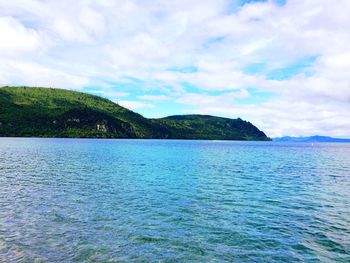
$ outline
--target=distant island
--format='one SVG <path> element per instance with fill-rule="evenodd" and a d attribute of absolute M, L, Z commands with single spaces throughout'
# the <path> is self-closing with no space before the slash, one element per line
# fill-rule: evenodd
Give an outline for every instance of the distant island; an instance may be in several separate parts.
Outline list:
<path fill-rule="evenodd" d="M 285 136 L 287 137 L 274 138 L 273 141 L 278 142 L 345 142 L 350 143 L 350 139 L 335 138 L 326 136 L 320 136 L 316 135 L 318 136 L 302 137 L 295 137 Z"/>
<path fill-rule="evenodd" d="M 109 100 L 98 96 L 69 90 L 37 87 L 16 87 L 2 86 L 0 90 L 0 136 L 5 137 L 57 137 L 80 138 L 128 138 L 159 139 L 196 139 L 219 140 L 250 140 L 267 141 L 271 140 L 265 134 L 252 124 L 239 118 L 233 119 L 204 115 L 179 115 L 156 119 L 148 119 Z"/>

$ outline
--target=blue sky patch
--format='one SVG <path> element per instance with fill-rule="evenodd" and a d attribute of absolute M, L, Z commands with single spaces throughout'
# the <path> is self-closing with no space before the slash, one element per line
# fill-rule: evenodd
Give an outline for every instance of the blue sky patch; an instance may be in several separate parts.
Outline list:
<path fill-rule="evenodd" d="M 228 9 L 229 13 L 233 13 L 237 11 L 240 7 L 245 5 L 246 4 L 257 2 L 266 2 L 269 0 L 232 0 L 230 5 Z M 273 0 L 274 3 L 280 6 L 282 6 L 286 4 L 287 2 L 287 0 Z"/>
<path fill-rule="evenodd" d="M 267 79 L 272 80 L 286 80 L 290 79 L 296 75 L 297 75 L 301 73 L 307 68 L 311 66 L 316 61 L 317 57 L 313 56 L 314 57 L 309 57 L 305 59 L 300 60 L 287 66 L 283 68 L 276 69 L 271 71 L 266 74 Z"/>
<path fill-rule="evenodd" d="M 301 59 L 284 67 L 274 69 L 270 69 L 267 64 L 263 63 L 258 63 L 249 65 L 242 70 L 245 74 L 254 75 L 265 75 L 266 78 L 270 80 L 287 80 L 303 72 L 308 76 L 310 76 L 310 72 L 304 71 L 308 68 L 313 65 L 317 58 L 317 56 L 312 56 L 302 59 Z"/>
<path fill-rule="evenodd" d="M 217 37 L 209 39 L 206 43 L 204 43 L 203 47 L 205 48 L 209 48 L 214 45 L 222 42 L 225 38 L 224 36 L 219 36 L 221 37 Z"/>
<path fill-rule="evenodd" d="M 263 74 L 265 71 L 266 73 L 266 64 L 264 63 L 257 63 L 249 65 L 247 67 L 243 69 L 243 72 L 246 74 L 252 75 Z"/>

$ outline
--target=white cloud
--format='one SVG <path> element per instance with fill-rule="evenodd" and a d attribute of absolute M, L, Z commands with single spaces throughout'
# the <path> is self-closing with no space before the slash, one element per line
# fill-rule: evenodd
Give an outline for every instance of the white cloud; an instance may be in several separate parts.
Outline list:
<path fill-rule="evenodd" d="M 137 97 L 143 100 L 152 101 L 163 101 L 171 99 L 171 97 L 163 95 L 145 95 L 141 96 L 139 96 Z"/>
<path fill-rule="evenodd" d="M 147 1 L 130 0 L 76 1 L 0 0 L 0 85 L 34 85 L 81 89 L 87 86 L 98 86 L 101 95 L 114 99 L 129 95 L 147 101 L 165 100 L 183 105 L 191 105 L 195 112 L 246 118 L 265 130 L 271 136 L 288 135 L 324 134 L 350 137 L 350 126 L 347 120 L 350 113 L 350 79 L 348 75 L 350 68 L 350 0 L 333 1 L 327 0 L 287 0 L 286 5 L 276 5 L 275 1 L 253 2 L 239 7 L 230 0 L 190 0 L 168 1 L 159 0 Z M 318 57 L 313 64 L 296 75 L 284 80 L 270 80 L 263 71 L 249 74 L 243 69 L 252 64 L 262 63 L 269 70 L 278 69 L 287 72 L 290 65 L 308 57 Z M 239 98 L 249 99 L 251 89 L 274 94 L 262 102 L 253 102 L 244 106 L 238 103 Z M 124 105 L 136 109 L 155 107 L 155 105 L 134 100 L 124 100 Z M 137 78 L 139 84 L 130 85 L 126 93 L 117 90 L 112 83 L 124 83 Z M 159 89 L 160 96 L 138 94 L 149 94 L 148 89 Z M 196 69 L 191 71 L 171 70 L 189 67 Z M 229 7 L 237 6 L 233 13 Z"/>
<path fill-rule="evenodd" d="M 12 83 L 16 83 L 16 85 L 22 85 L 42 87 L 57 87 L 69 89 L 76 89 L 85 85 L 88 84 L 88 79 L 77 75 L 73 75 L 67 72 L 62 71 L 46 67 L 36 63 L 23 61 L 17 61 L 7 60 L 3 59 L 0 64 L 0 85 L 7 85 Z"/>
<path fill-rule="evenodd" d="M 136 109 L 149 108 L 153 108 L 154 106 L 154 105 L 147 103 L 145 103 L 137 101 L 122 100 L 120 101 L 114 101 L 118 104 L 129 109 L 136 110 Z"/>
<path fill-rule="evenodd" d="M 177 99 L 176 101 L 183 104 L 206 108 L 206 107 L 219 109 L 219 108 L 223 109 L 227 108 L 228 109 L 232 107 L 236 99 L 242 99 L 250 97 L 248 91 L 244 90 L 241 90 L 237 92 L 230 92 L 219 95 L 209 95 L 204 93 L 200 94 L 196 93 L 189 93 L 185 94 Z"/>
<path fill-rule="evenodd" d="M 19 22 L 15 19 L 11 17 L 5 17 L 0 17 L 0 30 L 1 34 L 0 49 L 0 54 L 4 56 L 12 54 L 19 54 L 23 52 L 37 51 L 42 45 L 41 41 L 42 41 L 40 34 L 36 31 L 25 27 Z"/>

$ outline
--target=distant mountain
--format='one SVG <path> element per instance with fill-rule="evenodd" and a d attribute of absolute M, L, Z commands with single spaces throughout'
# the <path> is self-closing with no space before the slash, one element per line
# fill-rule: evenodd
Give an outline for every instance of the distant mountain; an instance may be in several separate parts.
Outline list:
<path fill-rule="evenodd" d="M 91 138 L 140 138 L 171 139 L 199 139 L 232 140 L 270 140 L 265 134 L 249 122 L 239 119 L 232 119 L 203 115 L 194 115 L 174 116 L 158 119 L 148 119 L 107 99 L 84 93 L 61 89 L 29 87 L 7 87 L 0 87 L 0 136 L 29 137 L 68 137 Z"/>
<path fill-rule="evenodd" d="M 274 138 L 273 141 L 278 142 L 345 142 L 350 143 L 350 139 L 334 138 L 326 136 L 319 136 L 301 137 L 293 137 L 285 136 L 287 137 Z"/>

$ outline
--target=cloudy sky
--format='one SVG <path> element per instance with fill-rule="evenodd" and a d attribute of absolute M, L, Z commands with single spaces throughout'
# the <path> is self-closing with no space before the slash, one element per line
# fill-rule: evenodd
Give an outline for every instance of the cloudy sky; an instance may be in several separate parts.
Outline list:
<path fill-rule="evenodd" d="M 56 87 L 78 90 L 104 96 L 148 117 L 160 117 L 168 115 L 192 113 L 209 114 L 234 118 L 239 117 L 250 121 L 272 137 L 287 135 L 327 135 L 339 137 L 350 137 L 350 0 L 281 0 L 259 1 L 235 0 L 94 0 L 0 0 L 0 85 L 23 85 Z"/>

